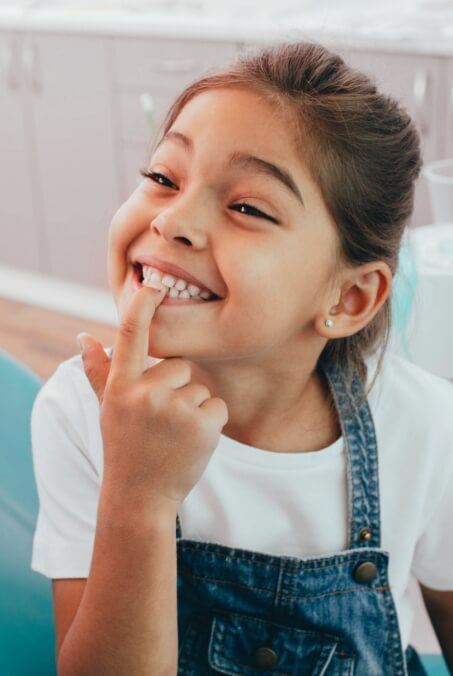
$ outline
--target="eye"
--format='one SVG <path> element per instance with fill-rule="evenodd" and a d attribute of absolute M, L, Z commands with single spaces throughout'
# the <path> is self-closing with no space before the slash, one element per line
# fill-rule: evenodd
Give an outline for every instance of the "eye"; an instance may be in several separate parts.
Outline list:
<path fill-rule="evenodd" d="M 253 211 L 250 215 L 266 219 L 271 221 L 277 224 L 279 222 L 274 218 L 272 217 L 253 206 L 248 204 L 247 202 L 242 202 L 244 203 L 240 203 L 233 205 L 232 209 L 238 207 L 241 209 L 240 213 L 247 213 L 241 210 L 244 208 L 249 209 Z"/>
<path fill-rule="evenodd" d="M 156 183 L 165 187 L 176 187 L 166 176 L 158 172 L 150 171 L 144 169 L 140 169 L 140 173 L 143 177 L 148 178 Z M 253 206 L 248 204 L 246 201 L 232 206 L 231 209 L 239 208 L 241 213 L 247 213 L 241 210 L 243 209 L 249 209 L 254 213 L 249 213 L 248 215 L 269 220 L 274 223 L 278 224 L 277 220 Z M 161 179 L 165 182 L 163 183 L 159 180 Z"/>
<path fill-rule="evenodd" d="M 144 169 L 140 169 L 140 174 L 144 177 L 150 179 L 159 185 L 166 187 L 175 187 L 173 183 L 164 175 L 160 173 L 151 171 L 151 172 Z M 159 179 L 162 179 L 168 183 L 161 183 Z"/>

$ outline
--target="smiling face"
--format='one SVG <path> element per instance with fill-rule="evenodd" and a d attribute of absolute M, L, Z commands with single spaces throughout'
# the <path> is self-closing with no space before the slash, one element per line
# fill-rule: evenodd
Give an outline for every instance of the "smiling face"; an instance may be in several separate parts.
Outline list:
<path fill-rule="evenodd" d="M 179 356 L 195 361 L 247 360 L 259 364 L 299 351 L 315 340 L 319 352 L 327 340 L 314 332 L 313 321 L 325 305 L 324 293 L 332 268 L 337 239 L 336 229 L 316 186 L 296 154 L 288 120 L 256 93 L 237 89 L 217 89 L 198 94 L 186 104 L 173 124 L 168 136 L 155 151 L 147 168 L 154 178 L 145 177 L 125 203 L 118 209 L 110 225 L 108 264 L 109 281 L 120 315 L 134 292 L 134 270 L 131 263 L 140 255 L 150 255 L 177 265 L 220 296 L 219 300 L 187 305 L 159 305 L 149 331 L 149 354 L 159 358 Z M 245 159 L 247 154 L 265 161 Z M 229 161 L 234 152 L 236 160 Z"/>

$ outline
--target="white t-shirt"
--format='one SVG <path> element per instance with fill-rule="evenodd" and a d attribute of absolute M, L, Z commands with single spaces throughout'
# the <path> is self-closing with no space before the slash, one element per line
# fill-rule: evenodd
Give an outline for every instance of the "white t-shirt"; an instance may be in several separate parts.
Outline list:
<path fill-rule="evenodd" d="M 387 352 L 381 373 L 367 398 L 374 420 L 378 448 L 381 516 L 381 547 L 389 553 L 389 580 L 397 609 L 404 650 L 409 641 L 413 616 L 408 587 L 411 573 L 426 586 L 440 590 L 453 590 L 453 540 L 450 535 L 453 512 L 453 384 L 413 364 L 395 353 Z M 222 435 L 203 475 L 185 499 L 179 511 L 183 537 L 282 556 L 329 556 L 347 548 L 347 486 L 343 436 L 324 449 L 312 452 L 281 453 L 258 449 Z M 40 504 L 33 544 L 31 568 L 50 578 L 88 578 L 93 549 L 98 501 L 103 473 L 103 453 L 98 400 L 84 372 L 81 356 L 77 355 L 60 364 L 38 393 L 32 409 L 31 430 L 34 468 Z M 373 377 L 377 359 L 367 358 L 369 384 Z M 148 366 L 161 360 L 149 357 Z"/>

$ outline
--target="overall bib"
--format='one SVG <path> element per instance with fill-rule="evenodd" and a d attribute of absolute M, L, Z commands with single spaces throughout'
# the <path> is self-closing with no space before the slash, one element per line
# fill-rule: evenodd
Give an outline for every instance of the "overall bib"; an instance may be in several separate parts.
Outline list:
<path fill-rule="evenodd" d="M 380 548 L 380 513 L 377 445 L 373 420 L 367 400 L 358 408 L 364 393 L 357 371 L 349 392 L 339 367 L 322 367 L 335 403 L 344 439 L 348 489 L 349 547 L 332 555 L 299 559 L 294 557 L 269 555 L 264 553 L 183 538 L 178 516 L 176 520 L 179 674 L 186 676 L 225 674 L 233 676 L 291 675 L 304 676 L 398 676 L 427 675 L 413 646 L 403 651 L 396 609 L 388 579 L 389 553 Z"/>

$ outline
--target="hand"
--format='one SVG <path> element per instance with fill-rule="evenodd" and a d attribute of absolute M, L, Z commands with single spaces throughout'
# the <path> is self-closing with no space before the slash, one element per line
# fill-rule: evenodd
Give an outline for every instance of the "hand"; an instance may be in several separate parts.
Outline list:
<path fill-rule="evenodd" d="M 85 344 L 82 356 L 85 373 L 100 403 L 100 421 L 104 453 L 104 480 L 111 481 L 118 491 L 140 504 L 155 504 L 156 499 L 177 509 L 201 477 L 218 442 L 221 431 L 228 419 L 228 409 L 223 399 L 211 397 L 207 386 L 191 383 L 191 370 L 189 362 L 179 357 L 167 358 L 147 369 L 149 327 L 157 308 L 164 298 L 166 291 L 143 286 L 135 292 L 123 316 L 117 333 L 111 360 L 104 351 L 102 344 L 85 333 L 79 334 Z"/>

